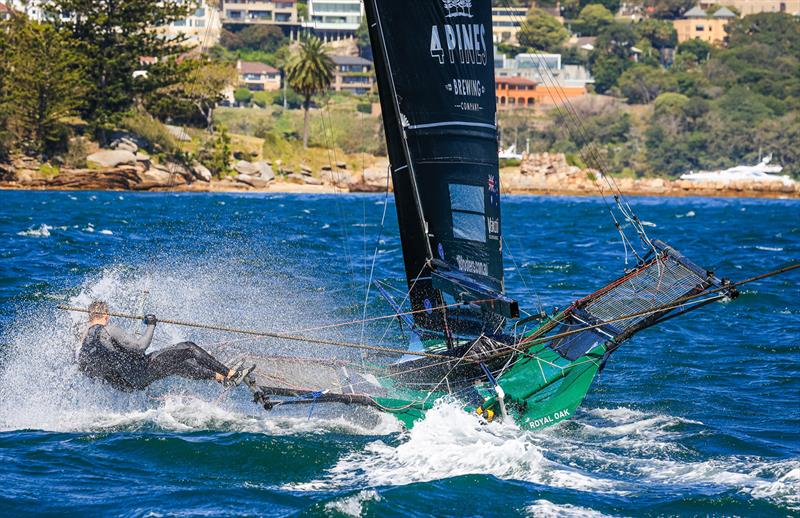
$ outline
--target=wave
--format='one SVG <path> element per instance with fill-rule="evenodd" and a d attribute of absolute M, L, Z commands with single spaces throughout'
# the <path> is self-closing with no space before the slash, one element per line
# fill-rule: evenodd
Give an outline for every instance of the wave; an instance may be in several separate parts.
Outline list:
<path fill-rule="evenodd" d="M 629 408 L 595 409 L 579 412 L 576 419 L 539 432 L 524 431 L 509 422 L 484 425 L 453 402 L 439 404 L 411 430 L 402 434 L 397 442 L 378 440 L 369 443 L 363 450 L 347 453 L 320 479 L 304 483 L 286 485 L 287 490 L 316 491 L 350 487 L 355 483 L 363 487 L 406 485 L 468 475 L 484 475 L 581 492 L 623 496 L 656 490 L 665 494 L 720 494 L 733 491 L 794 509 L 800 509 L 800 459 L 775 459 L 735 456 L 726 456 L 694 462 L 692 449 L 684 445 L 690 439 L 716 432 L 700 422 L 667 415 L 645 413 Z M 551 505 L 552 516 L 571 516 L 590 511 L 583 508 L 563 508 L 540 500 L 529 511 L 541 510 L 547 516 L 543 506 Z"/>

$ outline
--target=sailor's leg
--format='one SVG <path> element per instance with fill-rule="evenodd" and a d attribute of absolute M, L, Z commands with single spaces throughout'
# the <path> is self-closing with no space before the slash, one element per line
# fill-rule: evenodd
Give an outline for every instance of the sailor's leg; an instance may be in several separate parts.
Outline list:
<path fill-rule="evenodd" d="M 203 349 L 192 342 L 184 342 L 171 346 L 176 350 L 186 350 L 190 356 L 199 366 L 227 377 L 230 369 Z"/>
<path fill-rule="evenodd" d="M 172 375 L 176 375 L 192 379 L 218 379 L 217 375 L 226 376 L 229 371 L 227 367 L 194 344 L 189 342 L 184 342 L 163 349 L 147 356 L 148 360 L 147 370 L 148 374 L 148 384 Z"/>

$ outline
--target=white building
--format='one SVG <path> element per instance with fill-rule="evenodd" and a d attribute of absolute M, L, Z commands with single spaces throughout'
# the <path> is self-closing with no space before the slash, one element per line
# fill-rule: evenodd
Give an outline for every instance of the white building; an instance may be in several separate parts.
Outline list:
<path fill-rule="evenodd" d="M 364 14 L 361 0 L 308 0 L 308 18 L 303 25 L 325 39 L 339 39 L 343 37 L 352 37 L 360 25 Z"/>
<path fill-rule="evenodd" d="M 542 85 L 557 85 L 563 88 L 585 88 L 587 84 L 594 83 L 594 79 L 586 67 L 578 65 L 563 64 L 561 54 L 529 53 L 523 53 L 511 58 L 495 50 L 495 61 L 496 77 L 501 78 L 519 77 L 530 80 Z"/>
<path fill-rule="evenodd" d="M 269 24 L 292 27 L 299 24 L 296 0 L 222 0 L 223 23 L 230 24 Z"/>
<path fill-rule="evenodd" d="M 220 11 L 205 0 L 184 0 L 184 3 L 188 3 L 196 7 L 187 18 L 175 21 L 163 29 L 164 33 L 169 37 L 176 37 L 182 35 L 187 37 L 186 44 L 193 47 L 197 47 L 204 51 L 215 45 L 219 42 L 222 27 Z"/>

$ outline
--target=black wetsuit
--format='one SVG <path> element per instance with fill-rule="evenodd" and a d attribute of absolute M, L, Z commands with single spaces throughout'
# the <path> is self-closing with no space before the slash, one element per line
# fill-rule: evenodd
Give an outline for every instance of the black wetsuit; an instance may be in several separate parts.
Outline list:
<path fill-rule="evenodd" d="M 153 382 L 175 374 L 190 379 L 210 380 L 215 378 L 215 374 L 227 375 L 229 369 L 193 342 L 182 342 L 149 354 L 145 353 L 151 342 L 155 325 L 149 325 L 145 334 L 139 338 L 133 338 L 117 327 L 110 325 L 95 325 L 89 329 L 79 352 L 79 367 L 82 372 L 91 378 L 104 380 L 119 390 L 128 391 L 142 390 Z"/>

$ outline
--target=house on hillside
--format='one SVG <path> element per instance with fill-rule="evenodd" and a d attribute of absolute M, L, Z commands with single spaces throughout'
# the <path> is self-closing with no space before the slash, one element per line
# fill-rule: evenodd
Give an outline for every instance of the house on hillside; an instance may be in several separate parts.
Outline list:
<path fill-rule="evenodd" d="M 525 22 L 529 8 L 524 6 L 520 7 L 505 6 L 499 7 L 492 7 L 492 24 L 493 40 L 495 44 L 500 43 L 504 43 L 512 45 L 518 45 L 517 35 L 521 29 L 521 25 Z"/>
<path fill-rule="evenodd" d="M 727 35 L 725 28 L 728 23 L 733 19 L 737 18 L 736 14 L 729 9 L 725 7 L 720 8 L 710 15 L 698 6 L 696 6 L 685 13 L 681 19 L 673 20 L 673 25 L 677 33 L 679 43 L 694 39 L 699 39 L 713 45 L 721 45 Z"/>
<path fill-rule="evenodd" d="M 296 0 L 277 0 L 273 1 L 259 0 L 221 0 L 222 20 L 224 24 L 268 24 L 292 26 L 299 26 L 299 20 Z"/>
<path fill-rule="evenodd" d="M 336 91 L 348 91 L 358 95 L 362 95 L 373 91 L 374 82 L 373 63 L 366 59 L 359 57 L 336 55 L 332 55 L 331 58 L 335 64 L 334 77 L 332 88 Z"/>
<path fill-rule="evenodd" d="M 170 38 L 186 36 L 185 45 L 198 48 L 202 51 L 206 51 L 218 43 L 220 39 L 222 24 L 220 11 L 206 0 L 197 2 L 192 0 L 193 11 L 185 18 L 173 22 L 162 29 L 163 33 Z M 191 0 L 183 0 L 184 4 Z"/>
<path fill-rule="evenodd" d="M 246 88 L 252 91 L 276 91 L 281 89 L 282 83 L 280 71 L 268 65 L 258 62 L 252 62 L 239 60 L 237 63 L 237 69 L 240 87 Z"/>
<path fill-rule="evenodd" d="M 522 53 L 512 58 L 495 50 L 495 74 L 500 78 L 523 78 L 538 84 L 557 87 L 570 92 L 570 96 L 582 95 L 587 91 L 588 85 L 594 83 L 594 79 L 587 68 L 581 65 L 563 64 L 561 54 L 533 53 Z"/>
<path fill-rule="evenodd" d="M 700 2 L 700 7 L 704 9 L 708 9 L 715 5 L 723 5 L 735 9 L 743 16 L 765 12 L 783 12 L 794 15 L 800 15 L 800 0 L 732 0 L 712 1 L 706 0 Z"/>
<path fill-rule="evenodd" d="M 496 101 L 499 109 L 528 108 L 539 105 L 561 105 L 573 98 L 585 95 L 587 91 L 585 86 L 568 86 L 546 81 L 541 83 L 524 77 L 496 77 Z"/>
<path fill-rule="evenodd" d="M 325 41 L 335 41 L 354 38 L 356 31 L 360 25 L 363 17 L 365 16 L 361 0 L 308 0 L 308 17 L 302 26 L 309 29 Z"/>
<path fill-rule="evenodd" d="M 4 3 L 0 3 L 0 21 L 5 21 L 9 20 L 13 16 L 15 11 L 10 7 Z"/>

